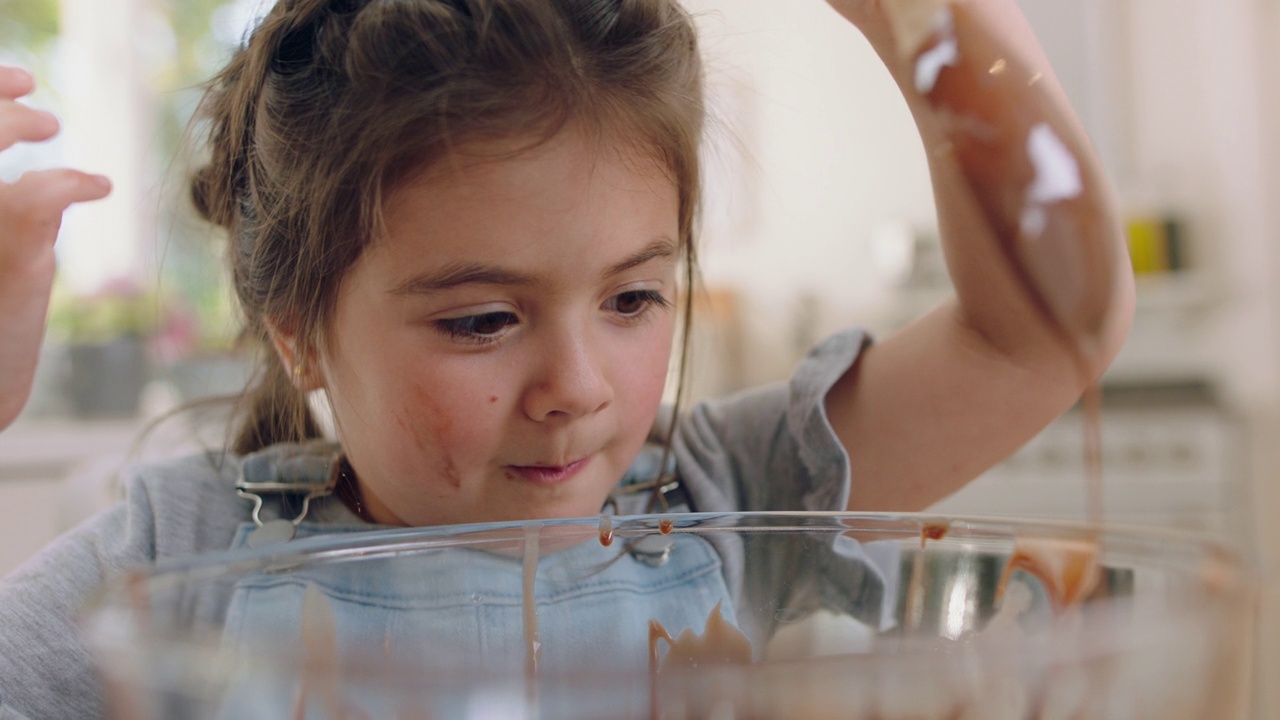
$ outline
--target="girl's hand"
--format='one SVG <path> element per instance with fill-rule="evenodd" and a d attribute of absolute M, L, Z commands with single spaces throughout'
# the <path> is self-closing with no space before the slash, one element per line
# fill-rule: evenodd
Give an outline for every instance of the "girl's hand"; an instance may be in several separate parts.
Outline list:
<path fill-rule="evenodd" d="M 28 172 L 12 184 L 0 182 L 0 430 L 8 426 L 24 405 L 31 389 L 39 348 L 42 341 L 55 268 L 54 246 L 64 211 L 73 203 L 101 199 L 110 192 L 110 182 L 104 177 L 67 169 Z M 34 79 L 22 69 L 0 66 L 0 153 L 20 141 L 44 141 L 55 135 L 60 128 L 56 117 L 16 101 L 34 90 Z"/>

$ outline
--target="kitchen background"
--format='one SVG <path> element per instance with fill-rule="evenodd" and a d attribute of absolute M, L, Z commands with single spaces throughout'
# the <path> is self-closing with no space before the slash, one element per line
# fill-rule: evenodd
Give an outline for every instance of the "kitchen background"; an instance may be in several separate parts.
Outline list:
<path fill-rule="evenodd" d="M 1115 183 L 1123 208 L 1139 283 L 1139 311 L 1130 343 L 1104 380 L 1104 457 L 1109 519 L 1219 534 L 1255 550 L 1270 579 L 1280 557 L 1280 487 L 1280 202 L 1280 0 L 1021 0 Z M 55 143 L 7 151 L 0 161 L 0 179 L 12 179 L 26 169 L 69 163 L 113 176 L 117 187 L 111 200 L 71 211 L 59 242 L 61 275 L 36 392 L 19 422 L 0 435 L 0 572 L 6 572 L 112 497 L 111 476 L 126 463 L 217 442 L 219 412 L 182 415 L 135 443 L 145 423 L 179 403 L 230 388 L 245 378 L 245 361 L 230 351 L 234 330 L 215 239 L 181 211 L 182 174 L 196 159 L 179 150 L 201 81 L 217 67 L 264 4 L 256 0 L 0 0 L 0 59 L 32 68 L 44 83 L 31 102 L 59 113 L 66 129 Z M 799 355 L 826 332 L 850 323 L 888 332 L 946 295 L 923 151 L 898 92 L 863 40 L 818 0 L 690 0 L 703 28 L 715 121 L 707 154 L 709 187 L 702 258 L 707 291 L 697 337 L 696 394 L 704 396 L 784 377 Z M 935 509 L 940 511 L 1083 518 L 1082 432 L 1070 412 L 1014 456 Z M 1280 635 L 1273 612 L 1258 633 L 1262 668 L 1275 668 Z M 1280 688 L 1258 682 L 1255 717 L 1280 717 Z"/>

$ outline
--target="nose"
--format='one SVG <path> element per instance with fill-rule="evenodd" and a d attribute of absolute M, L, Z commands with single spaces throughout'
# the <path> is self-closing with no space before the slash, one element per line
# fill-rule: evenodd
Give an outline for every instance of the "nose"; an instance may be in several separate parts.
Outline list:
<path fill-rule="evenodd" d="M 614 398 L 613 387 L 606 374 L 602 354 L 585 335 L 577 334 L 546 342 L 537 350 L 538 356 L 534 361 L 536 369 L 528 384 L 523 397 L 523 407 L 527 416 L 538 422 L 573 419 L 593 414 L 607 407 Z"/>

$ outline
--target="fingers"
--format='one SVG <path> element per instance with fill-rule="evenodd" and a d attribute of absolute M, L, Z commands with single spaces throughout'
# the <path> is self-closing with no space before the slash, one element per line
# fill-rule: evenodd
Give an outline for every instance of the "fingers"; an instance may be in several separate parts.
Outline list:
<path fill-rule="evenodd" d="M 106 197 L 111 189 L 110 180 L 104 176 L 71 169 L 52 169 L 27 172 L 8 190 L 9 197 L 15 202 L 39 209 L 55 210 L 60 212 L 73 203 L 91 201 Z"/>
<path fill-rule="evenodd" d="M 0 65 L 0 98 L 15 99 L 26 95 L 33 91 L 35 86 L 35 80 L 28 72 L 20 68 L 5 66 Z"/>
<path fill-rule="evenodd" d="M 19 235 L 46 235 L 57 230 L 63 213 L 71 204 L 101 199 L 109 194 L 112 185 L 106 177 L 68 169 L 53 169 L 26 173 L 13 185 L 0 189 L 0 225 L 6 225 Z"/>
<path fill-rule="evenodd" d="M 28 172 L 11 185 L 0 183 L 0 227 L 7 233 L 15 233 L 19 236 L 48 236 L 51 230 L 55 235 L 64 211 L 72 204 L 100 199 L 110 193 L 110 181 L 105 177 L 68 169 Z M 0 65 L 0 152 L 19 141 L 45 141 L 59 131 L 59 123 L 52 114 L 23 104 L 17 100 L 35 88 L 35 79 L 27 72 L 19 68 Z"/>
<path fill-rule="evenodd" d="M 59 123 L 52 114 L 45 111 L 32 108 L 17 101 L 17 99 L 31 92 L 35 85 L 34 77 L 22 69 L 0 65 L 0 151 L 5 149 L 20 141 L 40 141 L 49 139 L 59 131 Z"/>
<path fill-rule="evenodd" d="M 49 139 L 59 131 L 59 124 L 56 118 L 50 113 L 32 108 L 11 100 L 0 100 L 0 150 L 6 149 L 20 141 L 40 141 Z"/>

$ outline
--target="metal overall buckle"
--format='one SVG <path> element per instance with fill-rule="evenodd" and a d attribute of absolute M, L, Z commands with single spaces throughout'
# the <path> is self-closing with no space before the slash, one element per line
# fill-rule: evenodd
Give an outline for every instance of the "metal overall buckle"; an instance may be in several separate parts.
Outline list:
<path fill-rule="evenodd" d="M 340 454 L 336 451 L 319 453 L 302 451 L 292 454 L 279 453 L 271 458 L 247 457 L 243 463 L 240 477 L 235 485 L 237 495 L 254 503 L 251 516 L 256 526 L 245 541 L 250 548 L 258 548 L 291 540 L 296 534 L 296 528 L 308 514 L 312 500 L 333 494 L 337 483 L 340 466 Z M 282 509 L 286 498 L 301 497 L 301 510 L 292 518 L 284 517 L 263 521 L 261 515 L 266 494 L 280 497 Z M 311 463 L 314 471 L 316 463 L 326 463 L 323 475 L 306 473 L 304 468 L 289 468 L 289 464 Z M 305 471 L 289 473 L 289 469 Z"/>

